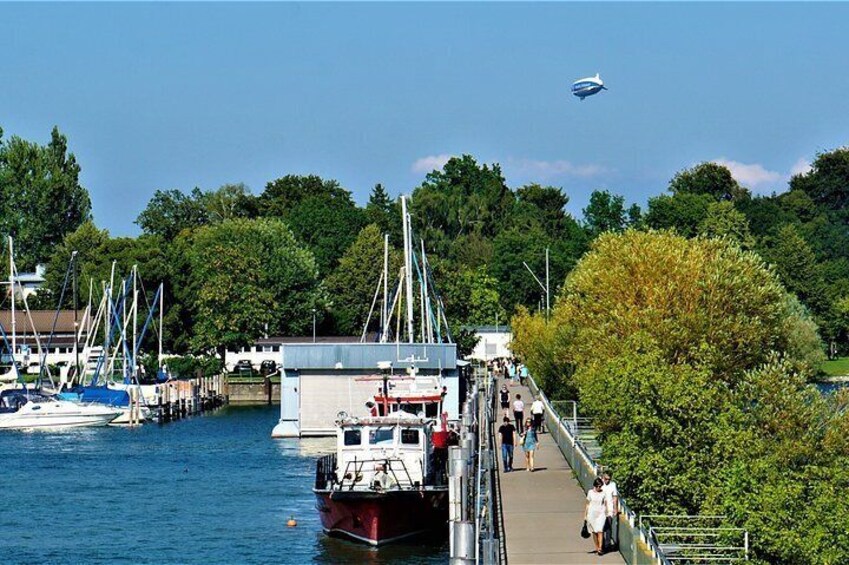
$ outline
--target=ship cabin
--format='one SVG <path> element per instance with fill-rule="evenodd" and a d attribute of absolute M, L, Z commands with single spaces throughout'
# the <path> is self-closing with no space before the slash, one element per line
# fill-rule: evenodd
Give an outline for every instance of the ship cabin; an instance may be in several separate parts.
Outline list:
<path fill-rule="evenodd" d="M 341 414 L 337 430 L 336 487 L 343 490 L 417 489 L 431 483 L 433 446 L 432 436 L 434 420 L 400 411 L 385 417 L 354 418 Z"/>
<path fill-rule="evenodd" d="M 446 393 L 439 376 L 422 376 L 417 375 L 410 377 L 400 377 L 396 376 L 388 378 L 383 388 L 375 395 L 373 403 L 370 407 L 373 416 L 381 416 L 402 412 L 416 416 L 423 415 L 427 418 L 437 418 L 441 417 L 442 402 Z"/>

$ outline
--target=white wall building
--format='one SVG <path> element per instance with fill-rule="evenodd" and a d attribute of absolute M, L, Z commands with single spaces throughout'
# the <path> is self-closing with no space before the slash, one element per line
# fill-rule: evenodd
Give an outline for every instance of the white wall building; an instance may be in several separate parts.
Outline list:
<path fill-rule="evenodd" d="M 474 330 L 476 336 L 480 338 L 475 348 L 469 358 L 483 361 L 487 361 L 498 358 L 511 357 L 513 354 L 509 347 L 512 340 L 512 333 L 509 326 L 475 326 L 467 329 Z"/>

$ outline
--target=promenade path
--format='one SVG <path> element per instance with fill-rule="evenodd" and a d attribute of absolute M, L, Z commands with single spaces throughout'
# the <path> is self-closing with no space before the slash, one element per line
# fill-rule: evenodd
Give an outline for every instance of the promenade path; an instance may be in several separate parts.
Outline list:
<path fill-rule="evenodd" d="M 540 434 L 540 444 L 535 456 L 536 471 L 532 473 L 525 471 L 524 454 L 520 447 L 515 447 L 513 472 L 505 473 L 498 445 L 499 476 L 508 565 L 625 563 L 618 551 L 600 557 L 595 554 L 592 540 L 579 537 L 583 521 L 586 496 L 554 440 L 548 433 Z M 529 389 L 516 383 L 508 383 L 512 403 L 517 393 L 522 395 L 528 416 L 533 397 Z M 504 415 L 499 414 L 500 423 Z"/>

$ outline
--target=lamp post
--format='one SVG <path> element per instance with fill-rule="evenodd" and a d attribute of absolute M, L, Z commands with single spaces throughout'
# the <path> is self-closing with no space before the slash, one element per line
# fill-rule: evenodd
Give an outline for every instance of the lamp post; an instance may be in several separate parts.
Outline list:
<path fill-rule="evenodd" d="M 544 285 L 525 261 L 523 264 L 543 291 L 545 298 L 545 303 L 546 319 L 548 319 L 550 311 L 550 298 L 549 275 L 549 248 L 546 248 L 546 281 Z M 540 305 L 540 309 L 542 309 L 542 305 Z"/>

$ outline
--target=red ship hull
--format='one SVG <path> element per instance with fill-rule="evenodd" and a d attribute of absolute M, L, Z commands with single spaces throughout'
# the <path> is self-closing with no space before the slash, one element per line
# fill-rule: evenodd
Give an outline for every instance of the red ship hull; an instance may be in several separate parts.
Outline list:
<path fill-rule="evenodd" d="M 315 489 L 316 505 L 325 532 L 331 535 L 340 535 L 373 545 L 385 544 L 444 527 L 448 519 L 448 489 L 420 490 L 395 490 L 383 492 L 363 492 Z"/>

